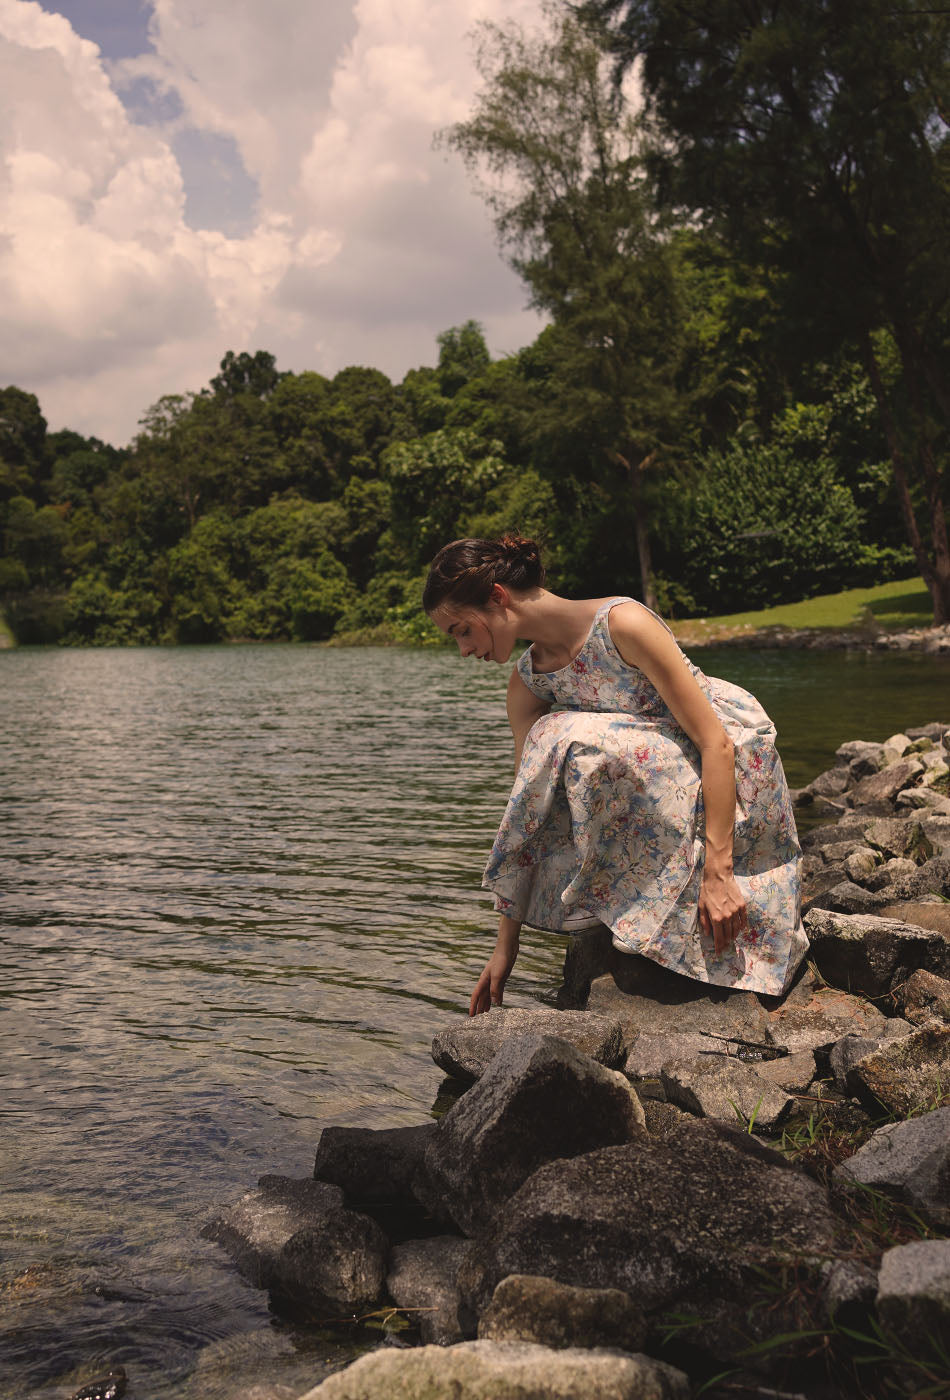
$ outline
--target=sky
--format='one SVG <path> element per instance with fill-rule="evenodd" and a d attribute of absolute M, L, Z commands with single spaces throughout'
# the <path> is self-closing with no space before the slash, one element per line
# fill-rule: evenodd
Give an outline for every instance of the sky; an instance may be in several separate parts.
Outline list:
<path fill-rule="evenodd" d="M 51 430 L 68 427 L 119 445 L 131 440 L 146 409 L 162 395 L 206 386 L 227 350 L 269 350 L 282 370 L 334 373 L 348 364 L 370 365 L 398 380 L 413 366 L 436 363 L 438 333 L 471 317 L 482 323 L 492 355 L 510 353 L 533 340 L 540 326 L 521 284 L 500 258 L 490 218 L 458 156 L 433 148 L 434 132 L 469 115 L 479 85 L 469 36 L 477 20 L 537 22 L 540 0 L 182 0 L 0 0 L 0 381 L 36 393 Z"/>

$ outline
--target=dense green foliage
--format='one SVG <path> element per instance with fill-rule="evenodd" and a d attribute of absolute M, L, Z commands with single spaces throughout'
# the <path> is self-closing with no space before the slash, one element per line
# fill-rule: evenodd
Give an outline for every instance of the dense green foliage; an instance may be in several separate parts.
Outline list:
<path fill-rule="evenodd" d="M 476 320 L 441 333 L 436 366 L 411 369 L 398 384 L 376 369 L 352 366 L 333 376 L 281 372 L 267 351 L 227 353 L 207 388 L 161 399 L 146 412 L 135 442 L 121 450 L 68 431 L 48 433 L 37 399 L 15 386 L 0 391 L 0 606 L 19 641 L 113 644 L 352 636 L 417 640 L 429 635 L 419 604 L 420 581 L 433 552 L 447 538 L 517 529 L 546 543 L 552 584 L 578 596 L 630 591 L 679 616 L 786 602 L 922 571 L 940 611 L 947 416 L 940 399 L 950 353 L 950 272 L 944 227 L 948 148 L 943 124 L 927 115 L 915 45 L 894 35 L 887 70 L 904 99 L 884 103 L 860 140 L 841 109 L 844 35 L 856 43 L 854 122 L 879 95 L 865 25 L 886 31 L 896 9 L 860 8 L 829 29 L 825 0 L 807 0 L 808 26 L 792 22 L 793 10 L 738 6 L 717 6 L 720 28 L 690 58 L 664 49 L 677 0 L 616 2 L 613 33 L 553 5 L 545 34 L 526 36 L 514 26 L 481 28 L 478 53 L 484 86 L 470 119 L 441 134 L 482 182 L 507 256 L 551 325 L 519 353 L 493 362 Z M 648 43 L 646 116 L 635 117 L 614 68 Z M 933 93 L 945 82 L 941 29 L 931 48 Z M 864 242 L 843 242 L 851 206 L 860 210 Z M 904 156 L 897 194 L 883 177 Z M 821 36 L 823 58 L 807 58 L 811 33 Z M 730 31 L 745 14 L 758 40 Z M 916 145 L 912 118 L 925 122 L 925 152 Z M 822 151 L 830 161 L 824 184 L 816 172 Z M 807 95 L 807 122 L 790 119 Z"/>

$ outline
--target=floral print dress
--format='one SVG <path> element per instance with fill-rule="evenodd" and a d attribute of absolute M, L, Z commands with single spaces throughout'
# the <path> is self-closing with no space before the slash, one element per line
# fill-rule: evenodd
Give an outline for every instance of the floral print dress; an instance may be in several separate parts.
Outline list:
<path fill-rule="evenodd" d="M 776 995 L 787 987 L 808 946 L 800 915 L 800 850 L 785 777 L 775 746 L 775 727 L 753 696 L 733 684 L 706 676 L 683 655 L 735 748 L 737 797 L 733 873 L 747 901 L 748 928 L 718 957 L 697 916 L 704 861 L 704 815 L 699 752 L 645 674 L 622 659 L 611 638 L 607 621 L 612 606 L 631 600 L 617 596 L 601 605 L 583 648 L 568 666 L 547 674 L 533 672 L 531 647 L 517 661 L 519 674 L 533 694 L 559 708 L 539 719 L 529 732 L 516 780 L 485 873 L 482 886 L 495 894 L 497 910 L 534 927 L 562 932 L 566 916 L 583 908 L 610 926 L 616 948 L 648 957 L 675 971 L 704 982 Z"/>

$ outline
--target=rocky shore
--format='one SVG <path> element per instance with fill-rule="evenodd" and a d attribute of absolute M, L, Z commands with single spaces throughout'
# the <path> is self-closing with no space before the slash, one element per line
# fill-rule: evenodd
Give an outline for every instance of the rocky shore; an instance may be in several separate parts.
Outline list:
<path fill-rule="evenodd" d="M 877 744 L 855 741 L 839 748 L 836 765 L 796 795 L 800 808 L 824 819 L 805 835 L 805 920 L 812 948 L 794 985 L 782 999 L 728 991 L 680 979 L 647 960 L 615 952 L 604 927 L 571 938 L 557 1008 L 502 1009 L 440 1029 L 432 1043 L 434 1061 L 455 1084 L 455 1102 L 442 1117 L 395 1129 L 324 1128 L 307 1178 L 266 1177 L 205 1228 L 252 1283 L 316 1320 L 375 1317 L 403 1330 L 305 1393 L 307 1400 L 683 1400 L 693 1395 L 821 1400 L 822 1396 L 950 1395 L 950 726 L 935 723 Z M 232 1400 L 295 1400 L 300 1391 L 276 1384 L 237 1392 Z"/>

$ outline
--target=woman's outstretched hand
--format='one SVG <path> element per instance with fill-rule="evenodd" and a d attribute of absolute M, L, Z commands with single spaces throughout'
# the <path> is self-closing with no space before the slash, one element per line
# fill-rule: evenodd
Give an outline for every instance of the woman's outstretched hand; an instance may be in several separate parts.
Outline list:
<path fill-rule="evenodd" d="M 470 1001 L 470 1017 L 488 1011 L 493 1005 L 502 1006 L 505 985 L 518 955 L 521 924 L 502 914 L 499 924 L 498 938 L 494 952 L 481 973 Z"/>
<path fill-rule="evenodd" d="M 716 955 L 721 956 L 742 930 L 748 928 L 746 901 L 732 874 L 714 872 L 707 869 L 703 879 L 699 900 L 699 918 L 705 932 L 713 938 Z"/>

